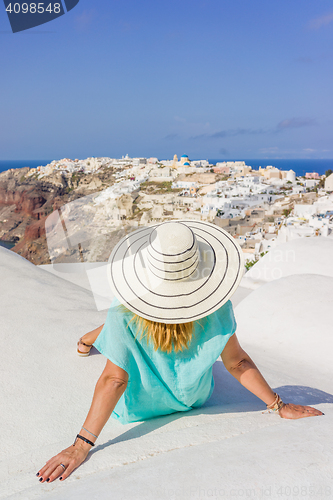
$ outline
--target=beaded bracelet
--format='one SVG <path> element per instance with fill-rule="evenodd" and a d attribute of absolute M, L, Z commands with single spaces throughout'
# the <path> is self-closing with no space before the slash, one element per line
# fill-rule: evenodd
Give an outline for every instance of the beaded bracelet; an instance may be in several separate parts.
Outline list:
<path fill-rule="evenodd" d="M 273 403 L 269 405 L 266 405 L 268 410 L 272 410 L 275 412 L 279 411 L 284 405 L 283 401 L 277 393 L 273 393 L 275 394 L 275 399 Z"/>

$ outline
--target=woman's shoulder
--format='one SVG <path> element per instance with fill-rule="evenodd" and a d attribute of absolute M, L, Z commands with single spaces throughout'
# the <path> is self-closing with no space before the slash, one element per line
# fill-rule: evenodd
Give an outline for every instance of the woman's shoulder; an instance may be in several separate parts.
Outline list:
<path fill-rule="evenodd" d="M 231 301 L 229 298 L 229 300 L 216 309 L 211 313 L 206 316 L 205 315 L 205 319 L 210 320 L 217 317 L 220 318 L 227 317 L 233 314 L 233 306 Z"/>
<path fill-rule="evenodd" d="M 233 307 L 231 300 L 229 300 L 220 307 L 212 313 L 208 315 L 201 320 L 198 320 L 198 324 L 199 322 L 206 332 L 211 328 L 215 330 L 218 326 L 219 333 L 225 334 L 234 333 L 236 326 L 236 322 L 234 314 Z"/>
<path fill-rule="evenodd" d="M 229 318 L 234 315 L 233 308 L 233 306 L 231 301 L 229 298 L 229 300 L 216 310 L 213 314 L 217 315 L 218 317 L 225 318 Z"/>

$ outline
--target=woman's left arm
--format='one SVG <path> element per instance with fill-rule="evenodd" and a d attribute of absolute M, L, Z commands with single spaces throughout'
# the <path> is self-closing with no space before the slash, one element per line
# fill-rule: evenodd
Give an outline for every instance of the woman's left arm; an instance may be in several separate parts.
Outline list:
<path fill-rule="evenodd" d="M 250 357 L 240 346 L 235 332 L 228 341 L 221 355 L 222 360 L 227 370 L 246 388 L 258 397 L 268 405 L 271 405 L 275 399 L 275 394 L 266 381 Z M 286 403 L 277 411 L 282 418 L 295 419 L 312 416 L 323 415 L 322 412 L 309 406 L 295 405 L 290 403 Z"/>

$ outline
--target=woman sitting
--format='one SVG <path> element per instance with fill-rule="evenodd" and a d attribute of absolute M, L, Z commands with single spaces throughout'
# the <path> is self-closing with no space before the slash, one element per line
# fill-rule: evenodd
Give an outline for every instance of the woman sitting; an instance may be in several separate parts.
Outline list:
<path fill-rule="evenodd" d="M 49 460 L 37 473 L 41 482 L 66 479 L 85 459 L 111 414 L 122 423 L 135 422 L 200 407 L 209 399 L 215 386 L 211 367 L 220 355 L 227 370 L 245 387 L 283 418 L 294 419 L 323 414 L 312 407 L 283 403 L 281 399 L 269 386 L 250 357 L 240 346 L 236 336 L 236 323 L 230 298 L 237 288 L 244 273 L 243 253 L 236 241 L 224 230 L 212 224 L 195 221 L 179 221 L 164 223 L 140 229 L 123 238 L 112 251 L 108 266 L 108 277 L 115 296 L 107 315 L 105 324 L 82 337 L 78 344 L 78 355 L 88 355 L 92 344 L 107 358 L 106 365 L 96 385 L 91 406 L 86 419 L 73 444 Z"/>

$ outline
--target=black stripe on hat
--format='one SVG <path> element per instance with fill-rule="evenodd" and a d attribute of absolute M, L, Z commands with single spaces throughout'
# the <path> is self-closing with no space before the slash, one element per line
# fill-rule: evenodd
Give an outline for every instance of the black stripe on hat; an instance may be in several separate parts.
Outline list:
<path fill-rule="evenodd" d="M 196 263 L 198 262 L 199 256 L 199 251 L 198 254 L 194 262 L 189 266 L 180 270 L 169 271 L 164 269 L 161 269 L 156 266 L 147 258 L 147 260 L 151 266 L 158 270 L 159 271 L 169 273 L 177 273 L 182 272 L 190 268 Z M 178 262 L 174 263 L 171 264 L 178 264 Z M 194 256 L 193 254 L 192 258 Z M 188 260 L 190 259 L 185 259 Z M 184 262 L 186 261 L 181 261 Z M 161 262 L 160 260 L 159 262 Z"/>
<path fill-rule="evenodd" d="M 147 252 L 150 256 L 151 257 L 155 260 L 159 262 L 161 262 L 167 264 L 176 264 L 185 262 L 191 258 L 192 258 L 196 251 L 196 248 L 194 248 L 194 250 L 193 254 L 189 257 L 181 261 L 166 261 L 158 259 L 152 255 L 151 254 L 149 251 L 149 247 L 147 247 Z M 179 255 L 181 254 L 175 254 L 175 256 Z M 191 249 L 193 248 L 193 245 L 192 244 Z M 163 254 L 161 255 L 165 255 L 167 254 Z M 186 253 L 184 252 L 183 252 L 181 253 Z"/>
<path fill-rule="evenodd" d="M 160 279 L 163 279 L 163 281 L 177 281 L 182 280 L 191 276 L 197 269 L 197 267 L 187 275 L 179 278 L 162 278 L 154 273 L 150 268 L 150 272 L 156 277 Z M 167 272 L 175 272 L 173 271 L 164 271 Z M 173 297 L 179 296 L 177 295 L 173 295 Z M 138 277 L 138 280 L 141 284 L 141 282 Z M 135 272 L 135 273 L 137 277 L 136 269 Z M 182 270 L 183 271 L 178 271 L 178 273 L 184 271 Z M 190 267 L 186 269 L 188 269 L 192 267 L 191 265 Z M 195 292 L 190 292 L 193 293 Z M 152 306 L 155 307 L 157 306 Z"/>

